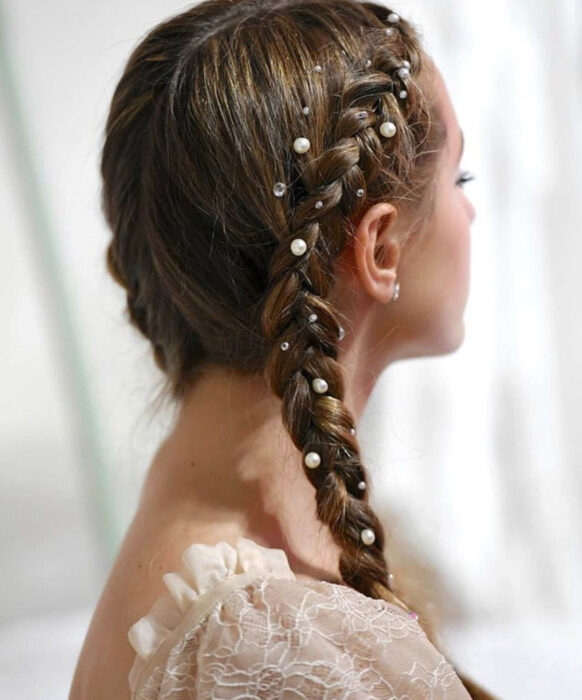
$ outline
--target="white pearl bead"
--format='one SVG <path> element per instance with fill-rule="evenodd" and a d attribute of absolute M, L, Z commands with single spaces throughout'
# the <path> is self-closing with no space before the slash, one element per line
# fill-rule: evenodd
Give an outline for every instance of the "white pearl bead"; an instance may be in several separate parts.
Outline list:
<path fill-rule="evenodd" d="M 341 326 L 339 326 L 338 335 L 338 337 L 340 341 L 344 339 L 345 335 L 345 329 Z"/>
<path fill-rule="evenodd" d="M 314 323 L 318 318 L 317 314 L 313 313 L 314 314 L 310 314 L 309 318 L 309 322 Z"/>
<path fill-rule="evenodd" d="M 398 282 L 396 282 L 394 289 L 392 300 L 392 301 L 396 301 L 398 299 L 400 292 L 400 283 Z"/>
<path fill-rule="evenodd" d="M 323 202 L 322 200 L 318 200 L 315 205 L 316 210 L 317 209 L 321 209 L 323 206 Z"/>
<path fill-rule="evenodd" d="M 372 63 L 371 59 L 367 59 L 365 63 L 365 67 L 368 68 L 372 65 Z"/>
<path fill-rule="evenodd" d="M 302 110 L 303 114 L 308 115 L 310 112 L 310 107 L 308 106 L 304 106 Z"/>
<path fill-rule="evenodd" d="M 303 255 L 307 249 L 307 245 L 304 239 L 298 238 L 292 241 L 290 245 L 291 250 L 294 255 L 299 256 Z"/>
<path fill-rule="evenodd" d="M 356 429 L 352 427 L 350 430 L 350 432 L 352 435 L 356 435 Z"/>
<path fill-rule="evenodd" d="M 367 545 L 372 545 L 375 540 L 375 534 L 373 530 L 369 528 L 367 528 L 361 531 L 361 538 L 363 543 Z"/>
<path fill-rule="evenodd" d="M 393 28 L 386 28 L 385 32 L 387 36 L 392 37 L 395 33 L 395 29 Z"/>
<path fill-rule="evenodd" d="M 400 78 L 405 79 L 409 77 L 410 73 L 409 69 L 405 67 L 402 67 L 398 69 L 398 74 Z"/>
<path fill-rule="evenodd" d="M 324 394 L 328 389 L 328 384 L 325 379 L 321 378 L 315 378 L 312 382 L 312 387 L 315 392 L 320 394 Z"/>
<path fill-rule="evenodd" d="M 317 72 L 322 72 L 322 66 L 318 64 L 316 66 L 315 64 L 314 71 Z"/>
<path fill-rule="evenodd" d="M 382 135 L 388 138 L 393 137 L 396 132 L 396 125 L 390 121 L 385 121 L 380 126 L 380 131 Z"/>
<path fill-rule="evenodd" d="M 310 452 L 305 455 L 304 461 L 305 465 L 309 468 L 316 468 L 320 465 L 321 461 L 320 455 L 316 452 Z"/>
<path fill-rule="evenodd" d="M 358 197 L 362 197 L 364 194 L 364 189 L 360 188 L 356 191 L 356 193 Z"/>
<path fill-rule="evenodd" d="M 407 68 L 408 69 L 412 68 L 411 67 L 411 63 L 407 60 L 403 60 L 402 62 L 402 66 Z"/>
<path fill-rule="evenodd" d="M 285 341 L 283 341 L 280 346 L 282 351 L 287 351 L 289 348 L 290 347 L 289 342 Z"/>
<path fill-rule="evenodd" d="M 360 481 L 358 485 L 358 489 L 363 490 L 367 489 L 366 488 L 366 483 L 364 481 Z"/>
<path fill-rule="evenodd" d="M 406 98 L 408 94 L 406 90 L 401 90 L 399 94 L 402 99 L 404 99 Z"/>
<path fill-rule="evenodd" d="M 310 140 L 305 137 L 299 137 L 294 141 L 293 146 L 294 150 L 298 153 L 304 153 L 308 151 L 310 147 Z"/>
<path fill-rule="evenodd" d="M 398 14 L 394 12 L 388 15 L 387 20 L 392 23 L 394 23 L 398 22 L 400 18 Z"/>

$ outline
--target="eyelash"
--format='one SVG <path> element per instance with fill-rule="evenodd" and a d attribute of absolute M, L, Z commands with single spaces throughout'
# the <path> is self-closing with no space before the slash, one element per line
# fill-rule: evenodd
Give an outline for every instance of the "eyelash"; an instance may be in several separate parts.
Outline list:
<path fill-rule="evenodd" d="M 466 183 L 470 181 L 475 179 L 474 175 L 468 171 L 464 171 L 461 175 L 462 176 L 458 179 L 456 184 L 462 188 L 463 188 Z"/>

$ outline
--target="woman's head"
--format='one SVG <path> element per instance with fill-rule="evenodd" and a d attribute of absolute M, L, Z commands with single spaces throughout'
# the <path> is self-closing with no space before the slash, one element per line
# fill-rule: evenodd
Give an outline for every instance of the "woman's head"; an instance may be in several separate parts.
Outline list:
<path fill-rule="evenodd" d="M 157 362 L 168 377 L 169 390 L 177 398 L 183 396 L 204 364 L 225 365 L 244 372 L 261 372 L 284 337 L 296 338 L 286 364 L 312 342 L 326 343 L 326 355 L 337 353 L 337 327 L 341 320 L 349 334 L 350 320 L 326 302 L 334 287 L 334 260 L 352 243 L 354 226 L 374 202 L 390 202 L 397 206 L 402 237 L 418 237 L 434 206 L 434 174 L 445 137 L 431 64 L 410 25 L 403 19 L 391 24 L 387 7 L 348 0 L 296 2 L 210 0 L 155 27 L 135 49 L 117 86 L 108 119 L 102 160 L 104 213 L 115 235 L 108 251 L 109 270 L 128 290 L 128 306 L 131 319 L 152 342 Z M 295 237 L 304 237 L 309 251 L 299 259 L 291 253 L 289 243 Z M 396 124 L 396 135 L 386 139 L 378 129 L 385 119 Z M 301 155 L 292 148 L 296 137 L 309 137 L 310 149 Z M 317 325 L 303 332 L 305 318 L 319 311 Z M 411 63 L 409 79 L 397 75 L 404 61 Z M 287 187 L 283 197 L 274 196 L 273 186 L 281 181 Z"/>
<path fill-rule="evenodd" d="M 283 422 L 302 457 L 303 471 L 315 488 L 318 515 L 341 547 L 340 570 L 344 581 L 364 594 L 401 603 L 389 586 L 382 526 L 368 503 L 367 475 L 360 458 L 352 415 L 343 402 L 345 388 L 340 355 L 358 333 L 375 332 L 386 340 L 375 360 L 379 367 L 388 360 L 390 327 L 401 326 L 402 347 L 412 354 L 448 351 L 458 340 L 458 323 L 465 297 L 467 230 L 472 211 L 450 177 L 456 166 L 447 157 L 447 144 L 457 144 L 456 121 L 438 71 L 424 51 L 414 27 L 382 5 L 348 0 L 207 0 L 153 28 L 133 51 L 113 96 L 102 157 L 103 210 L 114 235 L 107 252 L 108 270 L 127 290 L 130 319 L 152 343 L 157 363 L 167 377 L 168 393 L 182 400 L 204 367 L 215 366 L 262 376 L 281 400 Z M 395 268 L 402 281 L 401 300 L 391 306 Z M 310 149 L 300 152 L 293 147 L 298 138 L 309 139 Z M 313 379 L 324 379 L 328 386 L 322 394 L 314 388 Z M 304 460 L 311 451 L 320 455 L 317 466 Z M 369 528 L 375 535 L 373 543 L 361 535 Z M 304 240 L 304 252 L 291 242 Z M 446 340 L 438 326 L 447 323 Z"/>

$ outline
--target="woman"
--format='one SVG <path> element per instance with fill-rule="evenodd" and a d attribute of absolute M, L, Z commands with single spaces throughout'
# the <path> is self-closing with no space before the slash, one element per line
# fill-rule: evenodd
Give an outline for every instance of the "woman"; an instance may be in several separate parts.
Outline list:
<path fill-rule="evenodd" d="M 267 698 L 493 697 L 456 671 L 437 649 L 428 619 L 409 606 L 387 564 L 384 529 L 369 504 L 370 480 L 362 462 L 357 436 L 357 423 L 381 370 L 397 359 L 454 352 L 464 339 L 463 314 L 469 287 L 469 228 L 475 213 L 462 188 L 468 177 L 458 171 L 463 137 L 443 79 L 410 23 L 384 6 L 352 0 L 208 0 L 156 26 L 134 50 L 113 96 L 102 157 L 103 209 L 114 236 L 107 251 L 108 270 L 126 290 L 130 320 L 151 341 L 156 362 L 167 378 L 162 394 L 177 406 L 176 421 L 149 468 L 138 508 L 91 622 L 74 678 L 70 698 L 172 697 Z"/>

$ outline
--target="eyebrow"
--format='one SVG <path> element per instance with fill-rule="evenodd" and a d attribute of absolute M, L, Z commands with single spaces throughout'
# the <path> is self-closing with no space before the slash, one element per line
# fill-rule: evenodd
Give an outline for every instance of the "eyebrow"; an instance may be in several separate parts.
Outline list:
<path fill-rule="evenodd" d="M 461 159 L 463 154 L 464 148 L 464 135 L 462 129 L 460 129 L 460 132 L 461 146 L 458 158 L 458 163 Z"/>

